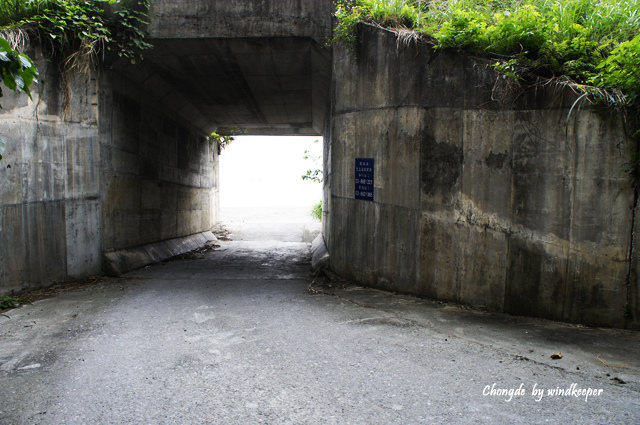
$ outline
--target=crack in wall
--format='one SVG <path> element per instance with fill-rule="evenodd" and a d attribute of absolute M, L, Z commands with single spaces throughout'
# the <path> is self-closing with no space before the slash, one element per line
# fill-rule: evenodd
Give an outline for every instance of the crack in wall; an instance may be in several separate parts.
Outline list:
<path fill-rule="evenodd" d="M 625 297 L 626 301 L 625 307 L 625 311 L 623 311 L 625 327 L 634 319 L 630 314 L 628 310 L 632 300 L 632 293 L 631 289 L 632 277 L 634 277 L 634 267 L 636 262 L 634 258 L 635 238 L 636 217 L 638 210 L 638 206 L 639 194 L 637 186 L 634 186 L 634 198 L 631 219 L 631 229 L 629 242 L 628 261 L 628 269 L 625 281 L 625 287 L 627 292 Z M 637 281 L 638 276 L 635 276 Z"/>

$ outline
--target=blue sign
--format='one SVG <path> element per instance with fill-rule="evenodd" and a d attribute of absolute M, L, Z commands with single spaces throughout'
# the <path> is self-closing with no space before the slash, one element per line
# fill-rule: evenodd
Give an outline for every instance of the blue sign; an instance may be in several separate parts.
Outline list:
<path fill-rule="evenodd" d="M 374 158 L 355 158 L 355 198 L 363 200 L 372 201 L 374 200 Z"/>

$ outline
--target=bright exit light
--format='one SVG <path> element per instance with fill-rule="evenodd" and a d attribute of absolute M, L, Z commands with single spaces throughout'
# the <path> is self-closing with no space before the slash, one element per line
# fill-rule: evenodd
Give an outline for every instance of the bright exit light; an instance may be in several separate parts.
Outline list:
<path fill-rule="evenodd" d="M 308 169 L 322 169 L 322 137 L 264 136 L 237 136 L 233 142 L 222 151 L 220 158 L 220 199 L 222 208 L 237 207 L 310 207 L 322 199 L 322 184 L 301 179 Z M 316 162 L 311 159 L 304 159 L 305 151 L 310 151 L 310 158 L 321 158 Z"/>

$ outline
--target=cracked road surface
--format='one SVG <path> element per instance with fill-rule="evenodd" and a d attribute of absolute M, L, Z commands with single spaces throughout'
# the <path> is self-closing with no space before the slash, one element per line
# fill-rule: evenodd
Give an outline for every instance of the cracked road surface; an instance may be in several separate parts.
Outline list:
<path fill-rule="evenodd" d="M 640 423 L 640 338 L 637 332 L 591 328 L 489 313 L 362 288 L 337 280 L 315 279 L 309 271 L 309 243 L 250 239 L 245 232 L 245 241 L 220 242 L 221 247 L 213 251 L 159 264 L 40 301 L 0 316 L 0 424 L 343 424 L 552 423 Z M 583 396 L 548 394 L 555 389 L 602 390 L 600 395 Z M 549 355 L 562 351 L 563 359 L 553 361 Z M 513 395 L 495 395 L 511 388 Z M 532 395 L 533 387 L 545 393 Z"/>

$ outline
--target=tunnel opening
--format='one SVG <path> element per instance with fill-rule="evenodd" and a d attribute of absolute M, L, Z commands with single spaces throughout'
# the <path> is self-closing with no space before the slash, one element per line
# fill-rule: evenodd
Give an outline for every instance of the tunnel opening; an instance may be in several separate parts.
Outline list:
<path fill-rule="evenodd" d="M 102 157 L 113 159 L 99 170 L 103 193 L 100 249 L 103 254 L 103 267 L 110 273 L 116 274 L 156 260 L 156 252 L 161 251 L 161 258 L 193 246 L 189 241 L 196 239 L 198 247 L 214 236 L 210 232 L 221 220 L 220 189 L 227 183 L 220 180 L 220 161 L 225 155 L 211 138 L 211 134 L 243 136 L 309 136 L 315 140 L 321 136 L 330 137 L 330 96 L 332 56 L 331 48 L 310 37 L 274 37 L 153 39 L 153 49 L 146 53 L 144 62 L 133 65 L 125 61 L 116 61 L 100 78 L 103 99 L 99 104 L 99 119 L 105 118 L 99 127 Z M 318 231 L 306 228 L 312 223 L 315 230 L 320 228 L 302 211 L 291 223 L 303 223 L 296 236 L 286 232 L 273 232 L 253 237 L 311 241 Z M 284 215 L 273 212 L 272 216 L 280 219 L 279 227 L 265 221 L 261 225 L 266 229 L 282 228 Z M 277 158 L 270 161 L 273 170 L 282 170 L 283 160 Z M 289 148 L 276 148 L 268 142 L 274 152 L 287 153 Z M 290 178 L 297 181 L 306 170 L 302 169 Z M 302 160 L 304 148 L 294 155 Z M 179 250 L 164 249 L 177 243 Z"/>
<path fill-rule="evenodd" d="M 269 240 L 285 242 L 303 242 L 310 243 L 321 231 L 321 221 L 311 215 L 315 209 L 321 208 L 322 192 L 322 165 L 323 149 L 322 138 L 305 136 L 238 136 L 220 153 L 220 226 L 229 232 L 229 238 L 233 240 Z"/>

